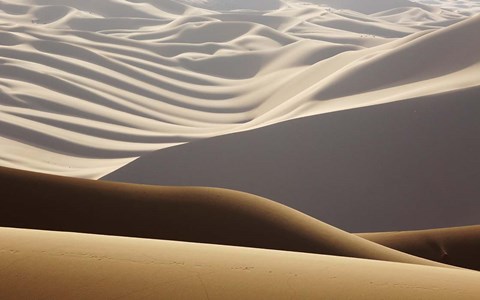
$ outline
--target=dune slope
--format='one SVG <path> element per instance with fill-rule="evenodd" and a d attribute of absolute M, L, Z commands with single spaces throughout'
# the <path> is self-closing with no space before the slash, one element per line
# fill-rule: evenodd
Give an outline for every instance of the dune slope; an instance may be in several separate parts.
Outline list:
<path fill-rule="evenodd" d="M 275 202 L 256 196 L 235 191 L 207 188 L 165 187 L 112 183 L 55 176 L 1 168 L 0 178 L 4 186 L 0 208 L 0 226 L 103 234 L 243 246 L 357 257 L 393 261 L 431 265 L 442 265 L 437 263 L 405 254 L 357 237 Z"/>
<path fill-rule="evenodd" d="M 105 177 L 110 180 L 151 184 L 213 186 L 240 190 L 267 197 L 346 230 L 358 232 L 423 229 L 477 224 L 480 213 L 478 204 L 480 171 L 478 167 L 480 148 L 479 87 L 415 99 L 299 119 L 254 130 L 195 142 L 146 155 Z"/>
<path fill-rule="evenodd" d="M 0 0 L 0 271 L 0 299 L 478 299 L 480 292 L 480 205 L 480 0 L 47 0 Z"/>
<path fill-rule="evenodd" d="M 472 271 L 451 269 L 300 253 L 189 243 L 53 232 L 0 228 L 0 297 L 20 299 L 34 298 L 39 299 L 65 298 L 72 299 L 153 299 L 164 298 L 187 299 L 290 299 L 320 298 L 351 299 L 354 293 L 356 299 L 474 299 L 480 292 L 479 284 L 480 273 Z"/>
<path fill-rule="evenodd" d="M 417 256 L 426 258 L 432 260 L 471 269 L 480 270 L 480 259 L 478 255 L 480 251 L 480 226 L 471 226 L 414 231 L 389 232 L 367 233 L 357 234 L 361 237 L 397 250 Z"/>
<path fill-rule="evenodd" d="M 100 2 L 73 0 L 3 0 L 0 4 L 0 165 L 49 173 L 96 179 L 147 153 L 202 139 L 259 127 L 303 116 L 399 100 L 478 85 L 478 55 L 480 51 L 475 34 L 480 19 L 464 11 L 425 6 L 406 1 L 367 1 L 327 1 L 332 7 L 320 5 L 318 1 L 241 1 L 105 0 Z M 372 7 L 382 11 L 370 15 Z M 465 43 L 465 48 L 457 48 L 457 43 Z M 442 37 L 453 43 L 441 42 Z"/>

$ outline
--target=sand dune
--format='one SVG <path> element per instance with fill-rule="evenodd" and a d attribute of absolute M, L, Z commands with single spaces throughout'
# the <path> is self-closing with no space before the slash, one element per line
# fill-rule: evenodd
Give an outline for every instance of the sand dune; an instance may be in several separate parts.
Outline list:
<path fill-rule="evenodd" d="M 72 299 L 153 299 L 164 298 L 187 299 L 286 299 L 324 298 L 351 299 L 353 286 L 356 299 L 474 299 L 480 292 L 478 284 L 480 277 L 479 272 L 451 269 L 300 253 L 224 246 L 66 233 L 0 228 L 0 271 L 0 297 L 20 299 L 34 298 L 39 299 L 65 298 Z"/>
<path fill-rule="evenodd" d="M 479 88 L 475 87 L 437 95 L 294 120 L 250 131 L 195 142 L 146 155 L 105 177 L 105 179 L 150 184 L 212 186 L 241 190 L 273 199 L 343 229 L 351 231 L 384 231 L 435 228 L 478 224 L 480 212 L 477 204 L 480 193 L 478 182 L 480 177 L 478 163 L 480 122 L 478 118 L 480 111 Z"/>
<path fill-rule="evenodd" d="M 182 1 L 163 0 L 135 1 L 77 1 L 5 0 L 0 3 L 0 119 L 2 124 L 0 164 L 4 166 L 79 177 L 98 178 L 149 152 L 197 140 L 258 127 L 303 116 L 404 99 L 478 85 L 478 43 L 473 38 L 479 17 L 462 22 L 472 13 L 403 1 L 384 1 L 373 6 L 371 1 L 326 1 Z M 453 38 L 452 44 L 441 42 L 442 51 L 431 57 L 427 54 L 439 41 Z M 412 56 L 424 57 L 425 65 L 403 61 Z M 451 51 L 458 42 L 469 46 Z M 454 65 L 442 66 L 445 60 L 453 62 L 458 60 Z M 325 99 L 336 103 L 325 107 Z"/>
<path fill-rule="evenodd" d="M 262 0 L 0 0 L 0 183 L 0 299 L 476 299 L 480 293 L 479 231 L 480 75 L 480 1 L 436 0 Z"/>
<path fill-rule="evenodd" d="M 68 231 L 195 242 L 220 244 L 347 256 L 428 265 L 439 265 L 437 263 L 401 253 L 368 241 L 335 228 L 287 207 L 257 196 L 228 190 L 204 188 L 165 187 L 122 184 L 60 177 L 2 168 L 0 174 L 1 181 L 5 185 L 0 213 L 0 226 L 37 229 Z"/>
<path fill-rule="evenodd" d="M 448 9 L 450 11 L 456 12 L 460 12 L 467 15 L 473 15 L 480 12 L 480 1 L 476 0 L 462 0 L 458 1 L 446 0 L 415 0 L 415 2 L 419 2 L 431 6 L 436 7 L 440 7 L 444 9 Z"/>
<path fill-rule="evenodd" d="M 386 89 L 393 86 L 403 85 L 407 86 L 412 83 L 421 84 L 433 78 L 441 79 L 449 74 L 454 74 L 459 77 L 466 76 L 471 83 L 476 83 L 480 81 L 478 70 L 480 70 L 480 40 L 471 38 L 480 26 L 480 16 L 427 35 L 423 36 L 385 53 L 379 53 L 353 66 L 349 66 L 345 72 L 338 72 L 330 79 L 331 83 L 323 87 L 317 92 L 315 99 L 326 100 L 365 93 L 373 90 Z M 469 69 L 473 71 L 462 75 L 460 71 Z M 369 76 L 362 76 L 362 74 L 369 74 Z M 459 49 L 458 45 L 463 45 Z"/>
<path fill-rule="evenodd" d="M 370 233 L 359 234 L 361 237 L 400 251 L 432 260 L 472 269 L 480 270 L 480 261 L 478 257 L 480 250 L 480 226 L 471 226 L 451 228 L 446 228 L 429 230 L 413 231 Z"/>
<path fill-rule="evenodd" d="M 339 1 L 331 0 L 315 0 L 311 3 L 317 3 L 340 9 L 348 9 L 368 14 L 400 7 L 424 7 L 423 5 L 406 0 L 392 0 L 379 2 L 374 0 L 364 0 L 360 1 L 350 0 L 337 0 Z"/>

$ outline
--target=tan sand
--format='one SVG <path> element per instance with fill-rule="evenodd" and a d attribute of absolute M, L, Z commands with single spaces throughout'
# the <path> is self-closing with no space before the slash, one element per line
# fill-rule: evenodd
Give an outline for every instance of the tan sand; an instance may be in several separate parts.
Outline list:
<path fill-rule="evenodd" d="M 475 299 L 480 293 L 480 273 L 475 271 L 451 269 L 300 253 L 178 242 L 28 230 L 0 228 L 0 298 L 5 299 Z"/>
<path fill-rule="evenodd" d="M 364 232 L 459 226 L 478 222 L 478 148 L 480 72 L 480 2 L 476 0 L 301 0 L 0 0 L 0 299 L 478 299 L 480 292 L 480 272 L 480 261 L 479 226 L 418 231 L 352 234 L 338 228 Z M 123 180 L 128 184 L 76 178 Z M 216 186 L 230 189 L 190 186 Z"/>
<path fill-rule="evenodd" d="M 379 245 L 343 231 L 273 201 L 249 194 L 229 190 L 209 188 L 167 187 L 114 183 L 71 178 L 0 168 L 0 180 L 3 184 L 2 199 L 0 203 L 0 226 L 11 227 L 114 235 L 230 245 L 335 255 L 437 266 L 447 266 L 438 263 L 413 256 Z"/>
<path fill-rule="evenodd" d="M 374 233 L 367 233 L 357 234 L 361 237 L 397 250 L 427 259 L 471 269 L 480 270 L 480 226 L 470 226 L 414 231 L 384 232 Z"/>

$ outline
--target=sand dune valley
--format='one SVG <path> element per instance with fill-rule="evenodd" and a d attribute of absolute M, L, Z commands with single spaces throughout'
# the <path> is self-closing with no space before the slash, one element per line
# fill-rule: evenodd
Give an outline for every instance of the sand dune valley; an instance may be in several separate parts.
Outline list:
<path fill-rule="evenodd" d="M 19 0 L 0 0 L 0 299 L 480 299 L 480 0 Z"/>

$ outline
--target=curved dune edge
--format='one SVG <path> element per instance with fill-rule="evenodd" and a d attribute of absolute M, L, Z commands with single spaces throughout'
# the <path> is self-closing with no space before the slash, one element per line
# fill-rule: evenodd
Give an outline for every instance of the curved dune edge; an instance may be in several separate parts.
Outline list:
<path fill-rule="evenodd" d="M 352 299 L 461 299 L 474 299 L 480 292 L 480 273 L 467 270 L 460 270 L 301 253 L 213 245 L 68 233 L 0 228 L 0 297 L 4 299 L 26 299 L 34 297 L 38 299 L 257 299 Z"/>
<path fill-rule="evenodd" d="M 471 269 L 480 270 L 480 259 L 478 255 L 480 252 L 480 225 L 468 226 L 426 230 L 394 232 L 362 233 L 357 235 L 361 237 L 382 245 L 407 253 L 435 261 Z"/>
<path fill-rule="evenodd" d="M 177 187 L 164 187 L 105 182 L 55 176 L 3 168 L 0 168 L 0 180 L 3 184 L 2 199 L 0 203 L 0 226 L 9 227 L 90 233 L 230 245 L 355 257 L 425 265 L 451 267 L 446 265 L 413 256 L 379 245 L 338 229 L 278 203 L 254 195 L 228 190 L 212 188 Z"/>
<path fill-rule="evenodd" d="M 450 227 L 477 224 L 479 220 L 480 172 L 478 166 L 480 147 L 479 130 L 480 100 L 480 85 L 474 87 L 392 103 L 372 106 L 297 119 L 253 130 L 198 141 L 147 154 L 104 177 L 105 180 L 157 185 L 213 186 L 243 191 L 269 198 L 335 226 L 351 232 L 376 232 Z"/>
<path fill-rule="evenodd" d="M 300 117 L 408 99 L 478 85 L 477 65 L 480 46 L 475 36 L 480 18 L 471 16 L 474 9 L 446 10 L 413 3 L 407 0 L 319 1 L 274 0 L 268 1 L 202 1 L 114 0 L 93 1 L 71 0 L 2 0 L 0 9 L 0 165 L 55 174 L 97 179 L 150 152 L 198 140 L 256 128 Z M 317 5 L 326 3 L 338 9 Z"/>

